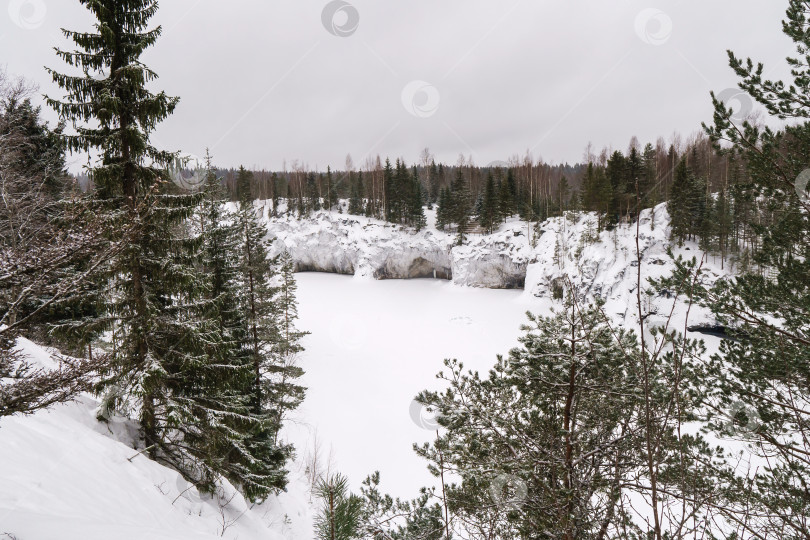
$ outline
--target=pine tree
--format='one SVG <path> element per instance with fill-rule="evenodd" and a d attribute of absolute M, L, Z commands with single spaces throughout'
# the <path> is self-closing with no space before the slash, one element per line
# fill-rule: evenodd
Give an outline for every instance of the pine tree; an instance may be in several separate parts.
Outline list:
<path fill-rule="evenodd" d="M 563 313 L 549 317 L 531 317 L 518 348 L 512 350 L 507 361 L 500 357 L 486 378 L 465 371 L 457 361 L 445 361 L 448 371 L 439 376 L 450 385 L 445 393 L 423 392 L 416 399 L 436 411 L 444 430 L 434 443 L 415 448 L 418 454 L 429 461 L 434 472 L 442 463 L 461 474 L 461 483 L 448 493 L 451 509 L 466 516 L 485 530 L 515 530 L 515 537 L 530 538 L 545 536 L 560 538 L 595 537 L 603 523 L 617 529 L 627 516 L 621 504 L 623 477 L 632 470 L 638 434 L 633 431 L 639 373 L 635 337 L 622 331 L 615 335 L 598 307 L 580 310 L 569 296 Z M 515 492 L 514 487 L 523 485 L 524 489 Z"/>
<path fill-rule="evenodd" d="M 320 540 L 354 540 L 361 537 L 361 532 L 363 513 L 363 499 L 349 492 L 347 478 L 339 473 L 327 478 L 319 480 L 315 486 L 314 491 L 321 503 L 321 508 L 315 519 L 315 529 L 316 537 Z"/>
<path fill-rule="evenodd" d="M 745 272 L 733 279 L 724 279 L 701 296 L 704 302 L 724 325 L 734 328 L 733 340 L 723 340 L 719 353 L 713 356 L 707 384 L 712 396 L 713 423 L 719 432 L 748 443 L 748 448 L 768 465 L 759 469 L 754 479 L 745 471 L 728 478 L 727 492 L 733 495 L 723 513 L 750 518 L 750 534 L 762 537 L 806 538 L 810 503 L 807 481 L 810 476 L 810 384 L 810 348 L 807 343 L 810 332 L 810 219 L 805 187 L 799 180 L 810 153 L 810 91 L 807 84 L 810 73 L 806 59 L 810 41 L 810 9 L 804 0 L 790 0 L 782 30 L 795 44 L 798 57 L 786 59 L 793 79 L 787 82 L 764 79 L 765 65 L 729 53 L 730 65 L 740 79 L 739 86 L 768 111 L 771 120 L 795 119 L 799 121 L 778 131 L 758 128 L 750 123 L 735 126 L 732 111 L 714 95 L 714 126 L 704 126 L 713 143 L 730 142 L 732 154 L 743 158 L 751 181 L 738 187 L 740 225 L 754 231 L 762 245 L 753 256 L 757 265 L 768 272 Z M 747 212 L 758 202 L 767 208 L 765 215 Z M 695 268 L 683 267 L 684 277 L 691 281 Z M 761 217 L 775 216 L 765 227 L 760 224 Z"/>

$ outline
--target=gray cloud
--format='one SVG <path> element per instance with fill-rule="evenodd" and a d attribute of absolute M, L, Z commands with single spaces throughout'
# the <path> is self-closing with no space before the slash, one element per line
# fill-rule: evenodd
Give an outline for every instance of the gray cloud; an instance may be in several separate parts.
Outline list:
<path fill-rule="evenodd" d="M 200 155 L 208 145 L 222 166 L 244 165 L 277 169 L 295 159 L 321 169 L 342 166 L 348 152 L 358 165 L 366 154 L 400 156 L 413 162 L 426 145 L 443 161 L 454 162 L 460 152 L 482 164 L 529 151 L 552 162 L 578 161 L 586 144 L 624 148 L 634 134 L 644 143 L 679 130 L 686 137 L 712 116 L 708 93 L 735 86 L 724 52 L 729 48 L 777 67 L 769 75 L 784 76 L 783 58 L 791 52 L 791 44 L 780 32 L 786 1 L 716 0 L 706 3 L 666 1 L 652 3 L 632 0 L 521 1 L 413 0 L 408 2 L 350 1 L 360 21 L 338 12 L 335 25 L 350 31 L 330 33 L 322 21 L 326 1 L 300 0 L 164 0 L 155 22 L 164 26 L 164 36 L 144 59 L 160 76 L 158 87 L 182 98 L 178 111 L 156 133 L 156 142 L 168 149 L 178 149 Z M 14 0 L 7 14 L 0 12 L 0 64 L 41 84 L 42 91 L 57 95 L 41 66 L 62 68 L 51 47 L 64 44 L 58 28 L 85 29 L 93 22 L 78 2 L 63 0 Z M 429 115 L 412 115 L 402 102 L 402 90 L 414 79 L 430 83 L 439 94 L 438 107 Z M 671 32 L 654 19 L 646 28 L 648 40 L 636 30 L 638 14 L 653 7 L 671 20 Z"/>

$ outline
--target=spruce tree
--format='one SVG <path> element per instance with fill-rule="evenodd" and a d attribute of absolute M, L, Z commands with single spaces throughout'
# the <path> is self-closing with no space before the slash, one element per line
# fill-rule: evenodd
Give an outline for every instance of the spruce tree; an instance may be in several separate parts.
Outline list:
<path fill-rule="evenodd" d="M 46 98 L 60 117 L 77 125 L 77 134 L 62 137 L 68 150 L 97 153 L 99 157 L 91 172 L 97 195 L 106 204 L 112 242 L 125 221 L 142 224 L 127 241 L 128 249 L 110 261 L 108 270 L 113 291 L 105 307 L 108 327 L 114 327 L 121 341 L 113 352 L 114 369 L 107 380 L 135 393 L 140 403 L 140 420 L 144 441 L 154 458 L 166 447 L 172 422 L 170 380 L 180 353 L 173 345 L 187 337 L 183 324 L 167 317 L 167 306 L 174 306 L 183 289 L 194 286 L 183 257 L 173 256 L 186 248 L 174 228 L 192 214 L 196 200 L 190 196 L 167 196 L 162 194 L 162 181 L 166 177 L 165 168 L 175 155 L 159 150 L 148 141 L 154 128 L 174 111 L 178 100 L 163 93 L 153 94 L 146 86 L 158 76 L 140 61 L 140 55 L 158 39 L 162 28 L 147 29 L 149 21 L 156 12 L 158 3 L 148 0 L 80 0 L 96 19 L 95 32 L 62 31 L 79 49 L 73 52 L 57 49 L 57 55 L 69 65 L 82 68 L 82 75 L 65 75 L 49 69 L 54 82 L 68 93 L 64 101 Z"/>
<path fill-rule="evenodd" d="M 449 197 L 448 189 L 443 187 L 440 191 L 436 211 L 436 228 L 440 230 L 444 230 L 448 221 L 448 211 L 450 195 Z"/>
<path fill-rule="evenodd" d="M 409 196 L 407 201 L 408 217 L 408 223 L 418 231 L 426 226 L 426 218 L 423 205 L 423 193 L 421 184 L 419 178 L 417 169 L 414 165 L 410 180 Z"/>
<path fill-rule="evenodd" d="M 337 184 L 332 174 L 331 167 L 328 165 L 325 181 L 326 184 L 324 208 L 331 211 L 334 206 L 338 204 Z"/>
<path fill-rule="evenodd" d="M 307 174 L 306 185 L 306 200 L 301 204 L 305 205 L 301 215 L 320 210 L 321 206 L 321 200 L 316 177 L 314 173 Z"/>
<path fill-rule="evenodd" d="M 499 179 L 498 188 L 498 196 L 499 200 L 498 205 L 498 212 L 502 219 L 506 219 L 512 216 L 515 212 L 515 200 L 512 188 L 515 186 L 510 186 L 510 176 L 507 172 L 507 177 Z"/>
<path fill-rule="evenodd" d="M 304 350 L 301 341 L 308 333 L 297 328 L 298 314 L 298 305 L 296 296 L 297 288 L 295 277 L 295 264 L 289 252 L 285 251 L 279 257 L 278 264 L 279 272 L 276 299 L 278 337 L 273 347 L 273 356 L 277 366 L 272 384 L 273 391 L 272 400 L 276 409 L 277 422 L 281 423 L 286 413 L 298 407 L 305 397 L 305 390 L 297 381 L 305 373 L 297 364 L 297 355 Z"/>
<path fill-rule="evenodd" d="M 624 210 L 624 204 L 626 200 L 627 187 L 626 178 L 626 171 L 627 167 L 625 158 L 621 152 L 617 151 L 612 154 L 607 163 L 606 176 L 611 186 L 611 190 L 613 195 L 610 207 L 608 211 L 609 223 L 618 223 Z"/>
<path fill-rule="evenodd" d="M 642 164 L 642 171 L 639 180 L 639 194 L 642 208 L 654 207 L 658 200 L 657 191 L 657 164 L 656 153 L 652 144 L 648 143 L 645 147 L 641 156 Z"/>
<path fill-rule="evenodd" d="M 266 230 L 251 200 L 243 198 L 239 202 L 234 221 L 236 248 L 236 280 L 241 291 L 239 310 L 245 326 L 242 342 L 250 373 L 246 392 L 249 396 L 250 416 L 256 420 L 257 427 L 246 442 L 247 453 L 251 459 L 251 483 L 243 488 L 251 498 L 264 498 L 272 489 L 282 489 L 286 484 L 285 462 L 292 456 L 292 446 L 277 443 L 284 413 L 288 410 L 282 393 L 289 391 L 285 388 L 304 373 L 298 368 L 288 364 L 279 349 L 284 347 L 280 314 L 284 306 L 278 299 L 281 289 L 277 283 L 279 279 L 278 260 L 269 258 L 269 243 Z M 289 405 L 295 409 L 299 401 Z"/>
<path fill-rule="evenodd" d="M 240 201 L 250 201 L 252 205 L 253 200 L 251 187 L 254 180 L 254 176 L 252 172 L 245 169 L 244 166 L 240 166 L 237 172 L 236 182 L 237 200 Z"/>
<path fill-rule="evenodd" d="M 383 215 L 385 220 L 389 222 L 394 222 L 396 217 L 397 202 L 395 201 L 396 197 L 395 171 L 388 158 L 386 158 L 385 165 L 383 171 Z"/>
<path fill-rule="evenodd" d="M 433 159 L 428 169 L 428 201 L 435 204 L 438 200 L 441 184 L 440 171 Z"/>
<path fill-rule="evenodd" d="M 480 208 L 478 212 L 478 217 L 479 223 L 487 232 L 491 234 L 494 228 L 498 226 L 500 222 L 498 199 L 494 179 L 490 172 L 487 178 L 484 192 L 481 199 Z"/>
<path fill-rule="evenodd" d="M 459 167 L 456 172 L 456 176 L 450 187 L 450 202 L 448 218 L 450 222 L 455 223 L 457 227 L 457 243 L 460 245 L 464 242 L 469 225 L 471 206 L 470 194 L 466 179 L 464 177 L 463 170 Z"/>
<path fill-rule="evenodd" d="M 671 238 L 681 244 L 691 236 L 693 221 L 694 198 L 697 187 L 697 182 L 685 159 L 681 159 L 676 169 L 675 176 L 672 186 L 670 199 L 667 204 L 670 217 Z"/>
<path fill-rule="evenodd" d="M 365 211 L 363 197 L 364 191 L 362 170 L 355 175 L 352 171 L 350 174 L 350 183 L 351 187 L 348 211 L 350 214 L 357 215 L 363 215 Z"/>
<path fill-rule="evenodd" d="M 272 206 L 271 217 L 278 217 L 278 209 L 280 200 L 279 193 L 280 184 L 280 180 L 277 173 L 273 172 L 270 180 L 272 188 L 272 196 L 271 198 Z"/>
<path fill-rule="evenodd" d="M 190 453 L 203 463 L 203 467 L 195 466 L 190 476 L 202 489 L 212 491 L 220 474 L 239 487 L 249 499 L 263 498 L 273 490 L 284 486 L 273 460 L 274 454 L 267 446 L 255 443 L 268 428 L 266 416 L 252 407 L 253 389 L 251 350 L 246 345 L 248 337 L 247 322 L 242 309 L 242 291 L 239 278 L 239 225 L 225 207 L 227 196 L 211 165 L 211 157 L 206 156 L 207 170 L 199 216 L 201 248 L 199 267 L 202 285 L 197 296 L 189 294 L 189 299 L 197 308 L 197 313 L 192 313 L 191 321 L 206 329 L 200 349 L 205 356 L 193 364 L 189 364 L 181 374 L 183 378 L 178 390 L 195 415 L 195 429 L 186 431 L 183 443 Z M 249 190 L 242 190 L 243 197 L 249 197 Z"/>

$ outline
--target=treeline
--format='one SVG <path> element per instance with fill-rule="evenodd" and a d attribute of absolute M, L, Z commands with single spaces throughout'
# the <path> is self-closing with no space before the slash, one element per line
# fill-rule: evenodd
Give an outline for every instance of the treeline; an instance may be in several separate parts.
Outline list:
<path fill-rule="evenodd" d="M 83 68 L 75 75 L 48 70 L 56 85 L 65 91 L 64 99 L 45 98 L 63 120 L 79 127 L 73 135 L 43 124 L 24 84 L 0 75 L 0 348 L 0 416 L 31 412 L 90 390 L 102 397 L 98 420 L 105 421 L 116 413 L 136 418 L 140 427 L 139 453 L 177 470 L 202 491 L 215 493 L 223 477 L 236 485 L 249 500 L 260 500 L 286 487 L 286 465 L 294 450 L 278 436 L 286 415 L 303 401 L 304 389 L 298 382 L 303 372 L 295 363 L 303 333 L 296 329 L 297 310 L 293 260 L 286 253 L 272 258 L 265 228 L 251 197 L 242 196 L 231 212 L 223 183 L 207 156 L 201 189 L 189 194 L 170 182 L 167 166 L 177 157 L 150 145 L 151 130 L 174 111 L 178 99 L 145 88 L 157 76 L 140 62 L 140 54 L 154 43 L 161 30 L 146 28 L 158 5 L 154 1 L 104 1 L 85 3 L 106 35 L 65 31 L 78 50 L 56 52 L 68 65 Z M 58 370 L 49 371 L 30 366 L 15 351 L 16 337 L 25 334 L 72 354 Z M 85 152 L 100 155 L 88 170 L 94 189 L 83 192 L 65 170 L 65 152 Z M 244 196 L 255 181 L 243 168 L 236 177 Z"/>
<path fill-rule="evenodd" d="M 321 209 L 371 217 L 420 229 L 425 225 L 423 206 L 436 209 L 436 227 L 456 231 L 461 242 L 470 229 L 490 234 L 509 218 L 517 218 L 529 222 L 540 222 L 568 211 L 588 211 L 598 213 L 598 230 L 605 230 L 635 219 L 639 211 L 668 201 L 675 241 L 696 240 L 707 251 L 741 255 L 745 261 L 750 261 L 759 245 L 756 234 L 744 221 L 756 213 L 767 222 L 766 210 L 744 196 L 743 190 L 750 180 L 745 164 L 739 157 L 720 152 L 705 134 L 698 134 L 685 143 L 676 135 L 668 144 L 662 139 L 642 146 L 636 138 L 632 138 L 625 152 L 604 148 L 597 155 L 590 146 L 585 151 L 582 164 L 557 166 L 534 161 L 530 155 L 480 167 L 461 156 L 457 165 L 437 164 L 427 148 L 419 165 L 408 166 L 405 161 L 375 158 L 356 171 L 349 156 L 346 170 L 315 173 L 296 163 L 292 171 L 278 172 L 255 171 L 249 190 L 250 197 L 270 201 L 270 212 L 275 215 L 282 212 L 302 217 Z M 239 200 L 238 170 L 220 171 L 231 200 Z"/>

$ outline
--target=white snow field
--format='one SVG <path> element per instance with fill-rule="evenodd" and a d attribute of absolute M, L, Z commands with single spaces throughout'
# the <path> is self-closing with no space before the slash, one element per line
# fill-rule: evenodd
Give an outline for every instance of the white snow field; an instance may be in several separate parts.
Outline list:
<path fill-rule="evenodd" d="M 416 497 L 419 488 L 435 483 L 422 460 L 413 453 L 412 444 L 425 442 L 435 437 L 429 413 L 411 403 L 420 390 L 441 388 L 434 375 L 443 369 L 443 358 L 458 358 L 468 367 L 486 372 L 494 363 L 496 354 L 505 353 L 516 344 L 527 309 L 539 308 L 542 302 L 522 295 L 520 291 L 472 289 L 433 279 L 380 281 L 319 273 L 299 273 L 298 277 L 301 327 L 312 333 L 304 341 L 305 350 L 300 364 L 306 371 L 303 384 L 308 388 L 305 402 L 288 426 L 287 433 L 303 458 L 312 453 L 316 438 L 321 446 L 321 458 L 326 466 L 332 454 L 332 470 L 346 474 L 356 489 L 367 475 L 380 470 L 382 489 L 402 497 Z"/>
<path fill-rule="evenodd" d="M 416 497 L 418 488 L 435 482 L 411 447 L 434 437 L 430 415 L 412 407 L 412 399 L 420 390 L 442 388 L 435 378 L 444 358 L 456 358 L 484 374 L 498 355 L 516 346 L 526 310 L 545 315 L 556 302 L 551 297 L 554 284 L 567 278 L 582 298 L 598 296 L 606 300 L 605 310 L 620 326 L 637 327 L 635 225 L 625 225 L 592 239 L 593 216 L 583 215 L 546 221 L 534 248 L 527 239 L 525 223 L 509 222 L 491 237 L 473 237 L 469 246 L 451 248 L 451 236 L 433 229 L 414 235 L 371 220 L 321 212 L 310 221 L 268 220 L 268 231 L 299 260 L 315 266 L 337 260 L 351 261 L 353 268 L 331 268 L 354 276 L 319 273 L 297 273 L 301 329 L 312 333 L 304 339 L 305 352 L 299 358 L 308 392 L 305 402 L 287 423 L 284 434 L 298 448 L 288 492 L 252 508 L 228 485 L 223 486 L 223 500 L 202 499 L 178 474 L 137 454 L 131 447 L 136 425 L 122 417 L 103 425 L 94 420 L 97 401 L 90 396 L 31 416 L 0 419 L 0 540 L 109 539 L 133 540 L 226 538 L 311 540 L 312 512 L 306 471 L 316 447 L 320 446 L 319 469 L 345 473 L 355 491 L 367 474 L 380 470 L 383 490 L 404 498 Z M 642 279 L 667 275 L 674 268 L 666 253 L 669 233 L 665 206 L 642 213 L 640 231 Z M 448 260 L 454 279 L 374 280 L 375 268 L 419 270 L 419 274 L 432 255 Z M 673 300 L 656 290 L 644 303 L 653 313 L 645 324 L 662 324 Z M 519 270 L 526 290 L 496 290 L 466 285 L 498 286 L 500 260 L 510 281 Z M 48 352 L 25 339 L 19 345 L 40 365 L 53 364 Z M 711 257 L 704 264 L 712 279 L 730 271 Z M 678 305 L 674 313 L 673 327 L 682 330 L 686 321 L 686 305 Z M 704 310 L 692 308 L 689 324 L 712 322 Z M 687 256 L 702 256 L 693 244 L 674 251 Z M 711 351 L 718 340 L 705 338 Z"/>

